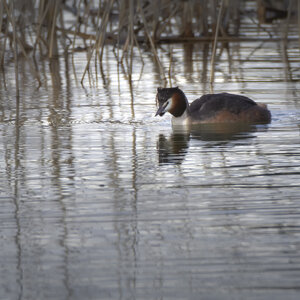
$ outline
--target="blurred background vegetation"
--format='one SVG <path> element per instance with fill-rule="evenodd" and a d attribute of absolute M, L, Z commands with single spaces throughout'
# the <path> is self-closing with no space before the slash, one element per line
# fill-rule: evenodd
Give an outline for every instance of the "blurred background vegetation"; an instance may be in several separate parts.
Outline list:
<path fill-rule="evenodd" d="M 38 67 L 38 60 L 54 59 L 66 52 L 71 53 L 74 62 L 74 53 L 78 51 L 86 51 L 87 57 L 87 62 L 82 81 L 90 66 L 91 59 L 96 58 L 96 64 L 101 65 L 104 46 L 109 44 L 114 46 L 116 60 L 121 63 L 124 59 L 132 65 L 133 49 L 151 51 L 160 66 L 160 62 L 156 50 L 157 46 L 161 43 L 192 42 L 211 41 L 211 62 L 213 66 L 217 42 L 223 42 L 265 39 L 299 39 L 300 21 L 299 9 L 300 5 L 300 0 L 247 0 L 243 1 L 235 0 L 188 0 L 121 0 L 57 0 L 53 1 L 41 0 L 0 0 L 0 26 L 1 30 L 0 45 L 0 66 L 3 72 L 7 63 L 14 62 L 16 75 L 18 71 L 18 61 L 21 57 L 26 60 L 37 82 L 41 83 Z M 245 27 L 246 23 L 253 26 Z"/>

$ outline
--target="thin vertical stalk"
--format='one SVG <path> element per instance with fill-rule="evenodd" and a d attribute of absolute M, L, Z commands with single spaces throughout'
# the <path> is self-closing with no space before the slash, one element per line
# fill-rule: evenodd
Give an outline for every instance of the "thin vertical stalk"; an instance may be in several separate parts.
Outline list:
<path fill-rule="evenodd" d="M 224 0 L 221 0 L 221 2 L 218 15 L 216 28 L 214 40 L 212 52 L 211 65 L 210 79 L 211 91 L 212 89 L 212 85 L 214 81 L 214 70 L 215 58 L 217 42 L 219 30 L 221 17 L 222 13 Z"/>
<path fill-rule="evenodd" d="M 54 39 L 56 23 L 57 16 L 58 4 L 59 0 L 57 0 L 55 1 L 54 14 L 54 18 L 53 18 L 51 31 L 50 38 L 50 43 L 49 58 L 52 58 L 53 54 L 54 44 Z M 54 54 L 57 55 L 57 53 Z M 56 50 L 55 51 L 56 53 Z"/>
<path fill-rule="evenodd" d="M 107 6 L 105 11 L 103 17 L 101 25 L 99 38 L 98 41 L 96 41 L 97 50 L 98 52 L 101 47 L 100 55 L 99 53 L 100 64 L 102 64 L 102 59 L 103 55 L 104 45 L 106 35 L 106 31 L 109 20 L 109 18 L 113 4 L 114 0 L 111 0 Z"/>
<path fill-rule="evenodd" d="M 97 69 L 98 61 L 98 57 L 100 54 L 98 50 L 99 49 L 96 49 L 97 55 L 95 55 L 95 67 L 96 83 L 97 87 L 98 85 L 98 67 Z M 98 9 L 96 21 L 95 26 L 95 28 L 99 28 L 100 18 L 100 14 L 102 7 L 102 5 L 101 1 L 100 1 Z M 100 63 L 100 67 L 101 69 L 101 64 Z M 104 81 L 105 81 L 104 77 L 103 80 Z M 100 70 L 100 71 L 101 72 L 103 70 Z"/>
<path fill-rule="evenodd" d="M 133 31 L 134 23 L 133 25 L 134 19 L 134 7 L 133 0 L 130 0 L 129 5 L 129 26 L 130 44 L 130 55 L 129 70 L 130 77 L 132 73 L 133 53 L 134 39 L 133 40 L 134 33 L 134 29 Z"/>
<path fill-rule="evenodd" d="M 18 55 L 17 38 L 16 27 L 14 13 L 14 1 L 11 1 L 10 3 L 10 7 L 7 6 L 6 0 L 3 1 L 6 11 L 7 11 L 7 15 L 12 26 L 13 30 L 13 47 L 14 61 L 15 71 L 16 91 L 16 98 L 19 99 L 19 82 L 18 71 L 19 67 L 18 60 Z"/>
<path fill-rule="evenodd" d="M 74 34 L 72 44 L 72 65 L 75 81 L 77 84 L 77 78 L 75 64 L 74 58 L 75 46 L 78 29 L 78 25 L 79 17 L 80 8 L 82 0 L 79 0 L 79 2 L 78 6 L 76 19 L 75 26 Z"/>
<path fill-rule="evenodd" d="M 155 57 L 159 67 L 161 75 L 163 76 L 163 79 L 166 83 L 166 79 L 163 67 L 157 54 L 153 39 L 149 31 L 148 26 L 143 10 L 141 3 L 141 0 L 139 0 L 138 5 L 139 3 L 139 9 L 140 13 L 143 23 L 145 31 L 150 43 L 154 57 Z"/>
<path fill-rule="evenodd" d="M 299 50 L 300 48 L 300 0 L 298 0 L 298 32 L 299 46 Z"/>
<path fill-rule="evenodd" d="M 169 69 L 168 73 L 169 77 L 169 84 L 171 88 L 172 86 L 172 82 L 171 78 L 172 72 L 172 57 L 173 59 L 172 55 L 173 53 L 173 49 L 171 46 L 170 50 L 169 65 Z"/>
<path fill-rule="evenodd" d="M 4 34 L 3 48 L 2 46 L 3 50 L 1 50 L 0 57 L 0 65 L 2 69 L 4 66 L 4 58 L 6 47 L 7 41 L 8 27 L 6 27 L 5 36 Z"/>
<path fill-rule="evenodd" d="M 1 0 L 0 5 L 0 30 L 1 32 L 3 21 L 3 4 Z"/>
<path fill-rule="evenodd" d="M 29 63 L 30 68 L 31 68 L 33 73 L 36 77 L 39 83 L 39 85 L 41 85 L 41 81 L 38 73 L 32 64 L 22 44 L 22 43 L 17 35 L 16 28 L 14 13 L 13 3 L 12 1 L 10 5 L 11 7 L 11 11 L 9 11 L 9 9 L 5 1 L 4 0 L 4 5 L 7 12 L 8 19 L 13 29 L 13 40 L 14 50 L 13 48 L 14 56 L 16 77 L 17 93 L 19 93 L 18 88 L 19 88 L 18 71 L 18 43 L 20 47 L 20 50 L 26 59 Z"/>
<path fill-rule="evenodd" d="M 44 0 L 41 0 L 39 4 L 39 9 L 38 20 L 36 28 L 36 40 L 33 47 L 33 55 L 35 58 L 36 48 L 38 44 L 39 46 L 40 42 L 41 40 L 42 42 L 41 31 L 42 25 L 46 17 L 50 5 L 50 1 L 47 1 L 47 3 L 45 7 Z"/>
<path fill-rule="evenodd" d="M 4 36 L 3 47 L 1 47 L 4 50 L 0 49 L 0 66 L 3 67 L 4 65 L 4 55 L 6 46 L 7 34 L 8 30 L 8 26 L 6 26 L 6 28 Z M 0 3 L 0 31 L 2 28 L 3 19 L 4 11 L 4 5 L 2 1 Z M 2 44 L 0 45 L 2 46 Z"/>
<path fill-rule="evenodd" d="M 16 88 L 16 92 L 17 102 L 19 98 L 19 80 L 18 71 L 19 67 L 18 56 L 17 50 L 18 52 L 17 43 L 16 38 L 17 40 L 16 33 L 16 28 L 15 19 L 14 15 L 12 17 L 13 35 L 14 52 L 15 68 L 15 72 Z M 13 0 L 11 3 L 12 11 L 12 13 L 13 15 L 14 13 Z"/>
<path fill-rule="evenodd" d="M 103 49 L 104 43 L 105 31 L 109 18 L 109 16 L 112 6 L 114 0 L 111 0 L 107 6 L 105 12 L 104 12 L 100 28 L 97 33 L 96 37 L 96 41 L 91 50 L 89 54 L 87 59 L 87 63 L 82 76 L 81 80 L 81 84 L 83 84 L 83 82 L 85 75 L 89 68 L 91 59 L 93 54 L 96 48 L 98 52 L 98 50 L 101 46 L 100 59 L 100 65 L 102 62 Z"/>
<path fill-rule="evenodd" d="M 138 50 L 141 60 L 142 65 L 144 65 L 144 61 L 141 50 L 140 46 L 137 40 L 136 35 L 134 35 L 134 42 L 136 46 L 138 49 Z"/>
<path fill-rule="evenodd" d="M 292 9 L 293 4 L 292 6 L 292 4 L 293 0 L 289 0 L 288 11 L 286 22 L 284 30 L 284 37 L 287 42 L 288 36 L 288 29 L 290 21 Z"/>

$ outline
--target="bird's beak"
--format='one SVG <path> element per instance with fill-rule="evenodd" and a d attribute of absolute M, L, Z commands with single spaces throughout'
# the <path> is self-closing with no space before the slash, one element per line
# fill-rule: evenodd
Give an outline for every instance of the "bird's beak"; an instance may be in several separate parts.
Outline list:
<path fill-rule="evenodd" d="M 165 112 L 165 108 L 162 104 L 158 109 L 155 115 L 155 116 L 160 115 L 158 116 L 163 116 L 164 115 L 166 111 Z"/>

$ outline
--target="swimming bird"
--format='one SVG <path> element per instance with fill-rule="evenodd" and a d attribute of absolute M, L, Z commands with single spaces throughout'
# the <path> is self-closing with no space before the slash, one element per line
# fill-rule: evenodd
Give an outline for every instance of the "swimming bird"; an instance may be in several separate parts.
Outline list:
<path fill-rule="evenodd" d="M 173 115 L 172 120 L 172 125 L 188 125 L 206 123 L 206 124 L 225 123 L 259 124 L 266 124 L 271 122 L 271 114 L 266 105 L 265 104 L 257 103 L 249 98 L 241 95 L 227 93 L 209 94 L 204 95 L 193 101 L 190 105 L 183 91 L 177 87 L 173 88 L 158 88 L 156 97 L 159 107 L 155 116 L 162 116 L 167 112 Z"/>

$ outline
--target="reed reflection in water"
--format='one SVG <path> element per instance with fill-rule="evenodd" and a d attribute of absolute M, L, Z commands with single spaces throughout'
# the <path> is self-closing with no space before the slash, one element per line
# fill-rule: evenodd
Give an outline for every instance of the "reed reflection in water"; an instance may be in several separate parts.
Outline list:
<path fill-rule="evenodd" d="M 178 132 L 172 129 L 168 118 L 154 118 L 156 87 L 160 85 L 159 72 L 149 56 L 145 55 L 144 69 L 136 62 L 131 82 L 124 72 L 118 73 L 110 47 L 104 54 L 107 78 L 96 81 L 96 74 L 90 74 L 91 86 L 86 82 L 85 89 L 77 86 L 68 56 L 53 61 L 50 66 L 41 63 L 40 69 L 45 71 L 45 86 L 35 91 L 30 77 L 20 61 L 20 97 L 17 102 L 14 93 L 14 72 L 8 72 L 1 82 L 1 105 L 0 132 L 1 248 L 0 257 L 1 279 L 0 299 L 221 299 L 299 299 L 300 227 L 299 181 L 300 177 L 299 112 L 299 59 L 292 43 L 288 51 L 289 65 L 284 64 L 273 43 L 258 43 L 256 51 L 242 43 L 231 47 L 232 63 L 228 64 L 226 53 L 220 54 L 216 68 L 215 92 L 222 91 L 241 93 L 269 105 L 274 118 L 270 125 L 247 128 L 234 128 L 228 132 L 195 129 L 190 132 Z M 206 47 L 194 47 L 184 64 L 181 59 L 188 47 L 172 46 L 173 68 L 172 84 L 180 86 L 191 100 L 208 91 L 205 61 L 201 59 Z M 78 53 L 77 69 L 80 73 L 86 64 L 84 55 Z M 163 47 L 160 54 L 164 63 L 170 59 Z"/>

